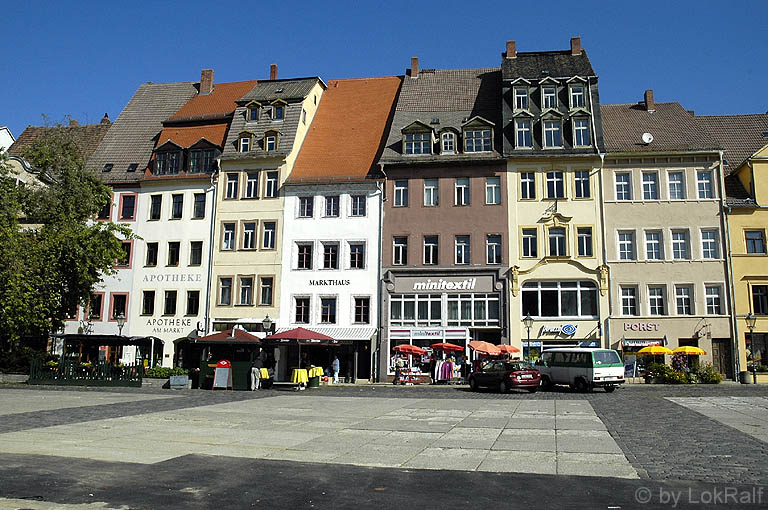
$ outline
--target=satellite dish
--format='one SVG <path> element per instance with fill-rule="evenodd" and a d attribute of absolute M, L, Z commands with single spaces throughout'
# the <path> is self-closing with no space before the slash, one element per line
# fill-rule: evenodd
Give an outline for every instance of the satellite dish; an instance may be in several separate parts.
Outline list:
<path fill-rule="evenodd" d="M 653 135 L 647 132 L 644 132 L 642 136 L 642 140 L 646 145 L 651 143 L 653 140 L 654 139 Z"/>

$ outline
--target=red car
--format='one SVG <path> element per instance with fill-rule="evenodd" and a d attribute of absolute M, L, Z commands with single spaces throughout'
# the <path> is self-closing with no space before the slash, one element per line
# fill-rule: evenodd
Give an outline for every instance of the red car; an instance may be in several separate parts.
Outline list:
<path fill-rule="evenodd" d="M 511 389 L 517 388 L 526 390 L 531 393 L 536 392 L 540 384 L 540 374 L 538 370 L 529 366 L 523 362 L 495 361 L 489 361 L 482 366 L 479 370 L 471 374 L 469 378 L 469 384 L 472 391 L 476 391 L 479 387 L 497 388 L 501 393 L 505 393 Z"/>

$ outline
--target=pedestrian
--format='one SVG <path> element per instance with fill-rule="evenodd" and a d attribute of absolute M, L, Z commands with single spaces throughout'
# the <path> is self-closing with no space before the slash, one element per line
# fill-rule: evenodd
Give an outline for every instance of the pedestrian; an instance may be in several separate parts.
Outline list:
<path fill-rule="evenodd" d="M 264 364 L 260 354 L 255 357 L 255 358 L 251 365 L 251 391 L 255 391 L 255 390 L 260 388 L 261 367 L 263 369 Z"/>
<path fill-rule="evenodd" d="M 337 355 L 335 355 L 332 363 L 333 383 L 334 384 L 338 384 L 339 380 L 338 375 L 339 375 L 340 367 L 340 362 Z"/>
<path fill-rule="evenodd" d="M 402 357 L 398 356 L 395 363 L 396 364 L 395 371 L 395 377 L 393 381 L 393 384 L 397 385 L 399 381 L 400 383 L 401 376 L 401 372 L 405 365 L 404 361 L 403 361 Z"/>

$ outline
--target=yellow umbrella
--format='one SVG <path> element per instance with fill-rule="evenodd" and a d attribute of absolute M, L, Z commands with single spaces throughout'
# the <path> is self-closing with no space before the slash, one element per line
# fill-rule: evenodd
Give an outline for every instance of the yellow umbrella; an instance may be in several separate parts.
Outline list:
<path fill-rule="evenodd" d="M 706 355 L 706 351 L 700 348 L 693 346 L 682 346 L 677 348 L 672 351 L 674 353 L 679 353 L 687 355 Z"/>
<path fill-rule="evenodd" d="M 636 354 L 649 355 L 664 355 L 668 354 L 670 355 L 674 352 L 666 347 L 660 346 L 648 346 L 639 350 Z"/>

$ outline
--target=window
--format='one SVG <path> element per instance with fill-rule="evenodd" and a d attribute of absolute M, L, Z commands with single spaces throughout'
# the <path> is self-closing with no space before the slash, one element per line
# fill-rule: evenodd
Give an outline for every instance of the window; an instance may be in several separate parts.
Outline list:
<path fill-rule="evenodd" d="M 424 179 L 424 206 L 430 207 L 439 206 L 439 183 L 438 179 Z"/>
<path fill-rule="evenodd" d="M 677 260 L 686 260 L 690 258 L 688 244 L 688 235 L 687 231 L 681 230 L 672 230 L 672 246 L 673 258 Z"/>
<path fill-rule="evenodd" d="M 466 206 L 470 204 L 470 183 L 469 178 L 455 178 L 455 205 L 460 206 Z"/>
<path fill-rule="evenodd" d="M 277 197 L 278 185 L 278 171 L 271 171 L 266 173 L 265 189 L 264 198 L 273 198 Z"/>
<path fill-rule="evenodd" d="M 349 247 L 350 249 L 350 269 L 365 269 L 365 245 L 362 243 L 350 243 Z"/>
<path fill-rule="evenodd" d="M 370 324 L 370 298 L 366 297 L 354 297 L 354 323 L 359 324 Z"/>
<path fill-rule="evenodd" d="M 497 205 L 501 203 L 501 194 L 500 177 L 487 177 L 485 186 L 486 190 L 486 205 Z"/>
<path fill-rule="evenodd" d="M 451 132 L 446 132 L 441 135 L 441 152 L 444 154 L 452 154 L 456 152 L 455 134 Z"/>
<path fill-rule="evenodd" d="M 197 266 L 201 265 L 202 261 L 202 253 L 203 241 L 192 241 L 190 244 L 190 257 L 189 266 Z"/>
<path fill-rule="evenodd" d="M 306 324 L 310 323 L 310 307 L 309 309 L 310 302 L 309 298 L 305 297 L 300 298 L 295 298 L 295 323 Z"/>
<path fill-rule="evenodd" d="M 262 222 L 262 249 L 267 250 L 271 250 L 275 248 L 276 236 L 276 222 L 264 221 L 266 222 Z"/>
<path fill-rule="evenodd" d="M 171 219 L 181 219 L 183 215 L 183 194 L 172 194 L 172 204 Z"/>
<path fill-rule="evenodd" d="M 284 118 L 284 106 L 282 105 L 273 105 L 272 108 L 272 119 L 275 120 L 283 120 Z"/>
<path fill-rule="evenodd" d="M 544 148 L 562 147 L 561 128 L 561 124 L 559 120 L 557 121 L 549 120 L 543 122 L 544 126 Z"/>
<path fill-rule="evenodd" d="M 565 197 L 564 184 L 564 173 L 561 171 L 550 171 L 546 173 L 547 189 L 547 198 L 552 199 Z"/>
<path fill-rule="evenodd" d="M 522 256 L 524 257 L 537 258 L 537 228 L 524 228 L 522 231 Z"/>
<path fill-rule="evenodd" d="M 572 86 L 570 89 L 570 94 L 571 108 L 581 108 L 585 107 L 585 88 L 582 86 Z"/>
<path fill-rule="evenodd" d="M 754 254 L 766 254 L 765 239 L 765 235 L 763 230 L 745 230 L 745 236 L 747 253 Z"/>
<path fill-rule="evenodd" d="M 516 148 L 532 148 L 532 124 L 531 120 L 525 119 L 519 119 L 515 121 L 516 141 Z"/>
<path fill-rule="evenodd" d="M 362 217 L 366 215 L 366 195 L 351 195 L 351 216 L 358 217 Z"/>
<path fill-rule="evenodd" d="M 191 150 L 189 158 L 189 173 L 209 172 L 213 170 L 215 152 L 212 150 Z"/>
<path fill-rule="evenodd" d="M 529 107 L 529 93 L 527 88 L 519 87 L 515 87 L 514 92 L 515 110 L 527 110 Z"/>
<path fill-rule="evenodd" d="M 566 235 L 565 228 L 557 227 L 549 228 L 548 236 L 549 234 L 549 255 L 552 256 L 559 257 L 566 256 Z"/>
<path fill-rule="evenodd" d="M 259 176 L 259 172 L 247 172 L 246 177 L 246 183 L 245 198 L 249 199 L 253 199 L 258 198 Z"/>
<path fill-rule="evenodd" d="M 502 254 L 501 235 L 489 234 L 486 241 L 487 253 L 487 264 L 502 264 Z"/>
<path fill-rule="evenodd" d="M 135 217 L 135 210 L 136 196 L 131 194 L 122 194 L 121 197 L 122 205 L 120 219 L 126 219 L 133 220 Z"/>
<path fill-rule="evenodd" d="M 499 303 L 497 294 L 481 294 L 449 294 L 447 297 L 447 325 L 452 326 L 458 325 L 465 326 L 499 326 Z M 421 323 L 422 310 L 427 307 L 424 307 L 420 298 L 419 303 L 419 322 Z"/>
<path fill-rule="evenodd" d="M 219 279 L 219 304 L 223 306 L 227 306 L 231 305 L 232 287 L 232 277 L 223 277 Z"/>
<path fill-rule="evenodd" d="M 176 315 L 177 299 L 177 291 L 173 290 L 167 290 L 165 292 L 164 311 L 164 315 Z"/>
<path fill-rule="evenodd" d="M 474 152 L 488 152 L 492 150 L 491 135 L 491 129 L 482 129 L 480 130 L 467 130 L 464 132 L 465 152 L 471 153 Z"/>
<path fill-rule="evenodd" d="M 264 150 L 268 152 L 268 151 L 272 151 L 276 150 L 277 142 L 277 136 L 275 135 L 267 135 L 265 136 L 264 145 Z"/>
<path fill-rule="evenodd" d="M 412 155 L 431 154 L 431 133 L 425 132 L 427 133 L 409 133 L 405 134 L 405 155 Z"/>
<path fill-rule="evenodd" d="M 621 287 L 621 297 L 622 315 L 627 316 L 639 316 L 637 302 L 637 287 Z"/>
<path fill-rule="evenodd" d="M 158 242 L 151 242 L 147 243 L 146 254 L 146 260 L 145 265 L 152 267 L 157 265 L 158 253 Z"/>
<path fill-rule="evenodd" d="M 178 266 L 180 257 L 180 242 L 176 241 L 168 242 L 168 253 L 167 266 Z"/>
<path fill-rule="evenodd" d="M 90 294 L 89 303 L 87 313 L 87 321 L 97 321 L 101 320 L 102 316 L 103 298 L 103 293 Z"/>
<path fill-rule="evenodd" d="M 224 223 L 223 226 L 222 250 L 235 250 L 235 223 Z"/>
<path fill-rule="evenodd" d="M 314 197 L 299 197 L 299 218 L 313 218 L 313 207 Z"/>
<path fill-rule="evenodd" d="M 338 261 L 338 257 L 339 245 L 336 243 L 323 243 L 323 269 L 339 269 Z"/>
<path fill-rule="evenodd" d="M 528 200 L 535 200 L 536 198 L 535 173 L 531 172 L 524 172 L 520 174 L 521 195 L 521 199 Z"/>
<path fill-rule="evenodd" d="M 669 199 L 672 200 L 685 200 L 685 195 L 684 172 L 669 172 L 668 175 Z"/>
<path fill-rule="evenodd" d="M 394 180 L 394 207 L 408 207 L 408 180 Z"/>
<path fill-rule="evenodd" d="M 109 220 L 111 216 L 112 201 L 110 197 L 107 201 L 99 211 L 97 214 L 97 219 L 102 220 Z"/>
<path fill-rule="evenodd" d="M 242 249 L 256 249 L 256 222 L 243 222 L 242 243 Z"/>
<path fill-rule="evenodd" d="M 664 287 L 654 286 L 648 288 L 649 298 L 649 311 L 650 315 L 656 315 L 661 316 L 666 315 L 665 299 L 664 294 Z"/>
<path fill-rule="evenodd" d="M 692 290 L 690 286 L 684 285 L 679 285 L 675 287 L 676 310 L 678 315 L 693 315 L 692 296 Z"/>
<path fill-rule="evenodd" d="M 421 295 L 392 295 L 390 299 L 390 312 L 391 324 L 400 326 L 407 325 L 411 325 L 428 326 L 426 325 L 439 326 L 442 324 L 442 296 L 438 295 L 433 295 L 423 294 Z M 471 313 L 472 309 L 470 300 L 467 320 L 471 320 Z M 456 309 L 456 319 L 458 322 L 458 303 L 452 306 Z"/>
<path fill-rule="evenodd" d="M 334 324 L 336 323 L 336 298 L 321 298 L 321 323 Z"/>
<path fill-rule="evenodd" d="M 273 277 L 261 277 L 260 280 L 260 305 L 269 306 L 273 305 Z"/>
<path fill-rule="evenodd" d="M 258 106 L 248 107 L 247 117 L 249 121 L 258 121 L 259 112 L 259 108 Z"/>
<path fill-rule="evenodd" d="M 719 258 L 719 252 L 717 238 L 717 230 L 704 230 L 701 232 L 702 246 L 702 258 L 707 259 L 715 259 Z"/>
<path fill-rule="evenodd" d="M 397 236 L 393 238 L 393 265 L 407 265 L 408 238 L 403 236 Z"/>
<path fill-rule="evenodd" d="M 470 236 L 463 235 L 461 236 L 455 236 L 455 264 L 460 264 L 465 265 L 470 263 Z"/>
<path fill-rule="evenodd" d="M 646 260 L 663 260 L 662 237 L 662 233 L 659 231 L 649 231 L 645 233 L 646 249 Z"/>
<path fill-rule="evenodd" d="M 157 175 L 163 175 L 176 174 L 179 172 L 180 162 L 180 154 L 177 150 L 173 152 L 167 152 L 157 153 L 156 166 L 156 171 Z"/>
<path fill-rule="evenodd" d="M 588 281 L 563 281 L 557 282 L 543 281 L 541 282 L 527 282 L 523 284 L 522 293 L 522 316 L 529 315 L 533 317 L 561 317 L 598 318 L 598 291 L 595 283 Z"/>
<path fill-rule="evenodd" d="M 543 108 L 557 108 L 557 91 L 555 87 L 543 87 L 542 91 L 543 99 Z"/>
<path fill-rule="evenodd" d="M 121 247 L 122 249 L 122 254 L 117 262 L 117 266 L 127 267 L 131 267 L 131 263 L 132 241 L 122 241 Z"/>
<path fill-rule="evenodd" d="M 705 297 L 707 310 L 707 314 L 712 315 L 718 315 L 722 314 L 722 308 L 721 287 L 718 285 L 705 285 Z"/>
<path fill-rule="evenodd" d="M 161 216 L 162 199 L 162 195 L 152 195 L 151 198 L 150 212 L 149 219 L 152 220 L 160 220 Z"/>
<path fill-rule="evenodd" d="M 628 231 L 623 232 L 618 232 L 619 260 L 636 260 L 635 249 L 635 236 L 634 232 Z"/>
<path fill-rule="evenodd" d="M 581 257 L 593 257 L 592 227 L 577 227 L 577 233 L 578 255 Z"/>
<path fill-rule="evenodd" d="M 616 186 L 616 200 L 632 200 L 631 183 L 631 174 L 627 172 L 624 172 L 615 174 Z"/>
<path fill-rule="evenodd" d="M 659 200 L 658 187 L 658 174 L 655 172 L 642 172 L 643 190 L 643 196 L 644 200 Z"/>
<path fill-rule="evenodd" d="M 439 259 L 438 258 L 439 240 L 438 236 L 424 236 L 424 265 L 434 265 L 438 264 Z"/>
<path fill-rule="evenodd" d="M 111 296 L 112 304 L 112 308 L 111 319 L 114 320 L 119 316 L 126 317 L 127 306 L 128 294 L 120 294 L 113 293 Z"/>
<path fill-rule="evenodd" d="M 249 277 L 240 277 L 239 280 L 240 287 L 239 300 L 240 305 L 253 305 L 253 277 L 247 276 Z"/>
<path fill-rule="evenodd" d="M 575 193 L 576 198 L 582 199 L 591 197 L 590 176 L 589 171 L 577 171 L 574 173 Z"/>
<path fill-rule="evenodd" d="M 337 195 L 332 196 L 325 196 L 325 217 L 339 217 L 339 201 L 340 197 Z"/>
<path fill-rule="evenodd" d="M 249 136 L 244 136 L 239 139 L 240 144 L 239 145 L 239 152 L 243 153 L 248 152 L 250 151 L 251 141 L 251 137 Z"/>
<path fill-rule="evenodd" d="M 574 147 L 586 147 L 590 146 L 591 140 L 590 134 L 589 119 L 573 119 L 574 141 Z"/>
<path fill-rule="evenodd" d="M 187 296 L 186 315 L 196 316 L 199 312 L 200 296 L 200 290 L 191 290 L 187 292 Z"/>
<path fill-rule="evenodd" d="M 154 314 L 155 296 L 155 291 L 151 290 L 145 290 L 142 294 L 142 315 L 148 315 L 150 316 Z"/>
<path fill-rule="evenodd" d="M 712 173 L 709 171 L 697 171 L 697 181 L 698 199 L 710 199 L 714 197 L 712 183 Z"/>
<path fill-rule="evenodd" d="M 226 193 L 225 196 L 226 199 L 238 199 L 239 183 L 239 173 L 227 173 Z"/>
<path fill-rule="evenodd" d="M 312 244 L 298 244 L 298 258 L 297 269 L 309 270 L 312 269 Z"/>
<path fill-rule="evenodd" d="M 195 193 L 194 196 L 193 215 L 193 219 L 200 219 L 205 217 L 206 199 L 206 193 Z"/>
<path fill-rule="evenodd" d="M 757 315 L 768 315 L 768 285 L 751 285 L 752 297 L 753 313 Z"/>

